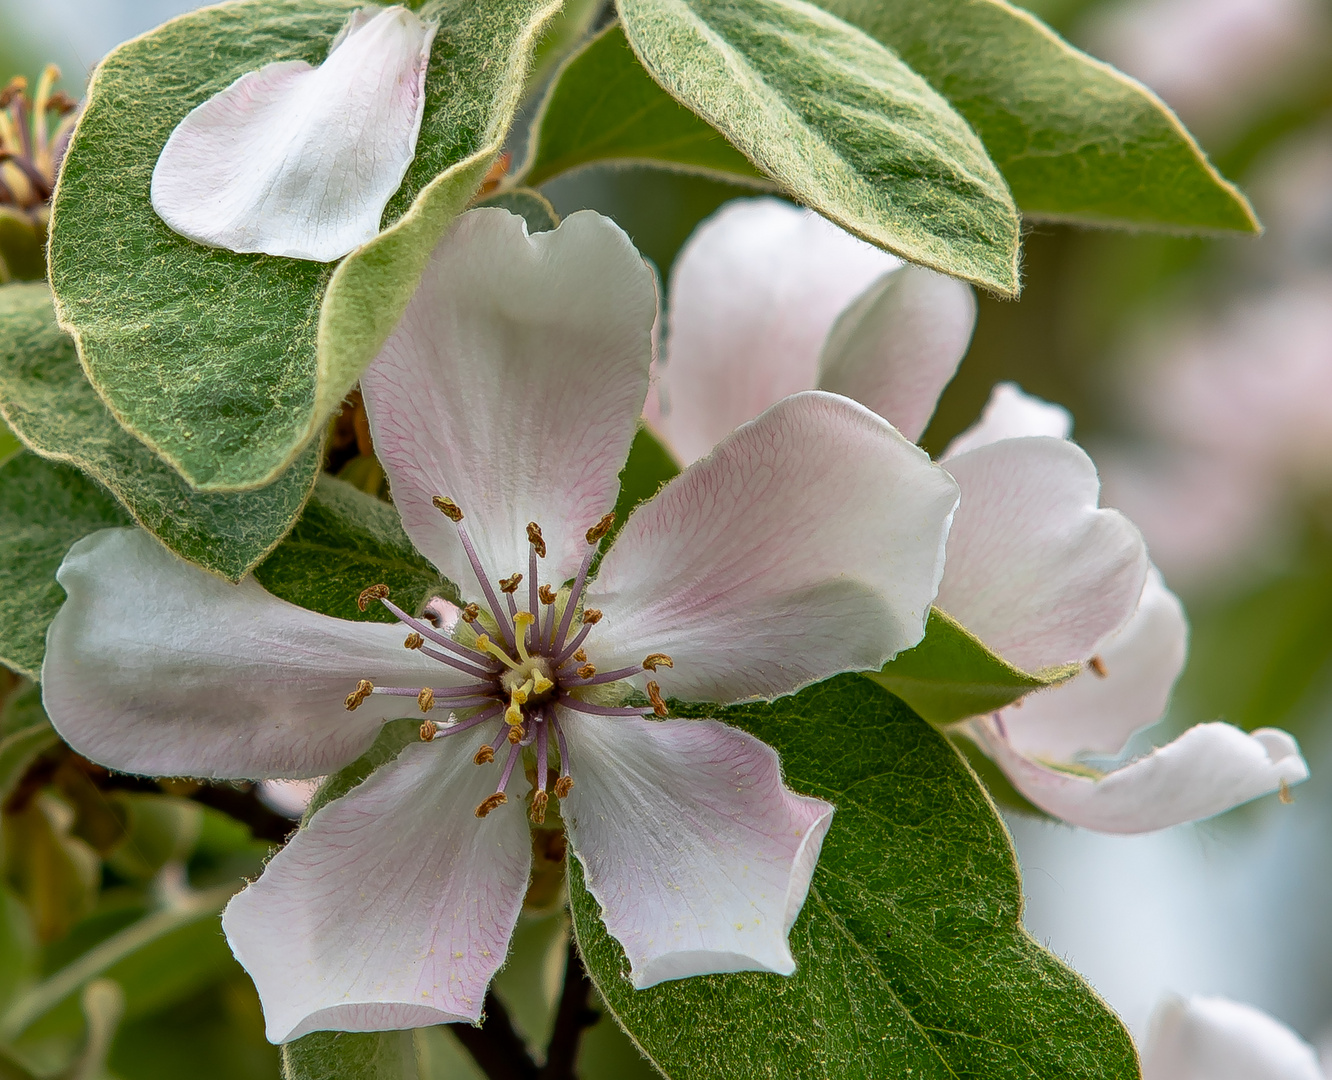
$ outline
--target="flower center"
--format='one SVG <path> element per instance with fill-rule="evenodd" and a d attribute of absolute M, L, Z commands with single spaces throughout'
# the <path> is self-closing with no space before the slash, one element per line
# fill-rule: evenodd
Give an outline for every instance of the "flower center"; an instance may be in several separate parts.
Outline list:
<path fill-rule="evenodd" d="M 539 581 L 539 562 L 547 553 L 540 526 L 528 523 L 529 564 L 526 576 L 519 571 L 492 584 L 462 523 L 463 512 L 451 499 L 436 497 L 435 506 L 454 523 L 488 607 L 468 603 L 451 633 L 409 614 L 391 602 L 387 585 L 373 585 L 362 592 L 357 602 L 362 611 L 370 600 L 378 600 L 411 630 L 404 644 L 463 674 L 462 684 L 445 687 L 378 687 L 363 678 L 345 701 L 351 711 L 373 694 L 415 697 L 424 714 L 442 706 L 451 712 L 445 723 L 427 719 L 420 728 L 424 742 L 489 724 L 497 728 L 491 741 L 480 746 L 473 759 L 478 766 L 494 762 L 507 742 L 497 790 L 475 808 L 480 819 L 508 801 L 506 787 L 524 751 L 534 755 L 536 781 L 529 815 L 537 825 L 545 820 L 552 755 L 557 758 L 558 775 L 551 789 L 559 799 L 567 796 L 573 785 L 564 727 L 578 714 L 618 717 L 666 716 L 667 710 L 656 681 L 647 681 L 648 706 L 621 706 L 631 689 L 628 679 L 673 663 L 665 653 L 652 653 L 637 666 L 602 672 L 589 660 L 584 644 L 603 614 L 583 605 L 582 600 L 596 548 L 615 518 L 609 513 L 585 532 L 587 549 L 572 587 L 567 591 Z"/>

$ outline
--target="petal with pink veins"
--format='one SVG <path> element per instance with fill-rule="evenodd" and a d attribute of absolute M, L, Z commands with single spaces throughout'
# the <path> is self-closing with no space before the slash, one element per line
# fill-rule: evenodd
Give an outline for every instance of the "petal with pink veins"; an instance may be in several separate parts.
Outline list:
<path fill-rule="evenodd" d="M 691 465 L 628 519 L 588 590 L 587 603 L 605 614 L 586 646 L 596 666 L 605 670 L 639 663 L 651 653 L 667 653 L 675 666 L 655 673 L 666 695 L 717 702 L 788 693 L 842 671 L 876 669 L 897 652 L 919 642 L 943 567 L 943 547 L 958 494 L 951 477 L 880 417 L 851 400 L 816 390 L 788 397 L 726 438 L 710 456 Z"/>
<path fill-rule="evenodd" d="M 1314 1048 L 1287 1027 L 1257 1008 L 1222 998 L 1193 996 L 1187 999 L 1171 996 L 1160 1003 L 1153 1013 L 1142 1057 L 1142 1080 L 1326 1080 Z"/>
<path fill-rule="evenodd" d="M 303 61 L 283 61 L 249 72 L 190 112 L 171 134 L 154 169 L 151 186 L 152 207 L 173 231 L 207 246 L 324 262 L 334 261 L 376 236 L 386 204 L 401 184 L 414 157 L 424 109 L 426 73 L 436 27 L 399 5 L 354 12 L 318 68 Z"/>
<path fill-rule="evenodd" d="M 1195 725 L 1171 743 L 1097 778 L 1020 755 L 1008 742 L 994 718 L 971 720 L 968 732 L 1026 798 L 1045 812 L 1070 823 L 1101 832 L 1126 834 L 1143 833 L 1210 817 L 1253 799 L 1308 779 L 1308 769 L 1293 738 L 1282 730 L 1265 728 L 1249 734 L 1231 725 L 1217 722 Z"/>
<path fill-rule="evenodd" d="M 353 713 L 343 702 L 361 678 L 383 685 L 439 687 L 457 684 L 462 675 L 405 647 L 402 626 L 345 621 L 317 614 L 275 598 L 249 577 L 235 586 L 174 556 L 141 529 L 109 529 L 88 536 L 72 546 L 56 577 L 69 596 L 50 627 L 41 681 L 45 708 L 57 730 L 78 752 L 110 768 L 135 774 L 244 779 L 314 777 L 344 766 L 369 748 L 385 718 L 414 714 L 413 698 L 372 695 Z"/>
<path fill-rule="evenodd" d="M 976 318 L 976 300 L 969 284 L 916 266 L 906 266 L 873 284 L 843 312 L 827 339 L 820 365 L 818 387 L 855 399 L 886 418 L 908 439 L 917 442 L 928 424 L 943 389 L 952 378 L 970 342 Z"/>
<path fill-rule="evenodd" d="M 260 878 L 232 899 L 223 916 L 223 929 L 235 955 L 253 979 L 263 1004 L 269 1040 L 280 1044 L 317 1030 L 372 1031 L 479 1020 L 488 982 L 504 960 L 527 885 L 531 854 L 527 817 L 512 790 L 511 802 L 478 821 L 473 810 L 493 789 L 494 771 L 472 765 L 472 744 L 453 740 L 413 745 L 355 789 L 321 808 L 268 864 Z"/>
<path fill-rule="evenodd" d="M 573 850 L 583 866 L 588 889 L 601 906 L 604 925 L 625 949 L 636 989 L 701 974 L 755 970 L 790 975 L 796 966 L 786 938 L 805 900 L 834 807 L 821 800 L 795 794 L 783 785 L 776 751 L 752 736 L 716 721 L 614 719 L 562 713 L 575 783 L 562 808 Z"/>
<path fill-rule="evenodd" d="M 681 461 L 687 464 L 705 455 L 738 425 L 752 419 L 785 396 L 817 386 L 820 353 L 837 317 L 871 284 L 902 265 L 898 259 L 849 234 L 818 215 L 772 198 L 733 200 L 697 229 L 674 262 L 670 281 L 665 352 L 646 417 Z"/>
<path fill-rule="evenodd" d="M 548 550 L 542 577 L 559 582 L 573 576 L 587 547 L 582 534 L 613 506 L 647 388 L 656 297 L 653 275 L 622 229 L 592 211 L 571 214 L 557 229 L 528 236 L 523 219 L 495 207 L 465 213 L 436 249 L 401 322 L 361 381 L 375 447 L 390 479 L 393 497 L 415 546 L 468 595 L 475 595 L 475 578 L 452 523 L 431 503 L 437 495 L 455 500 L 487 572 L 497 577 L 528 570 L 527 522 L 541 524 Z"/>
<path fill-rule="evenodd" d="M 1049 760 L 1072 760 L 1080 754 L 1118 755 L 1134 732 L 1157 722 L 1164 715 L 1172 689 L 1184 666 L 1187 650 L 1188 627 L 1180 600 L 1165 586 L 1158 571 L 1151 567 L 1137 607 L 1129 621 L 1094 647 L 1095 668 L 1088 667 L 1069 681 L 1026 696 L 1019 705 L 1005 709 L 1001 714 L 1010 744 L 1022 755 Z"/>
<path fill-rule="evenodd" d="M 945 466 L 961 488 L 961 500 L 948 541 L 947 562 L 936 603 L 1008 662 L 1028 671 L 1086 659 L 1105 636 L 1125 623 L 1138 605 L 1148 567 L 1146 547 L 1136 528 L 1118 511 L 1098 508 L 1099 482 L 1093 463 L 1077 445 L 1060 439 L 1037 437 L 1004 439 L 949 458 Z"/>
<path fill-rule="evenodd" d="M 1014 383 L 1000 383 L 995 385 L 980 419 L 950 442 L 940 460 L 945 462 L 968 451 L 1005 439 L 1038 436 L 1067 439 L 1072 431 L 1072 417 L 1064 408 L 1024 393 Z"/>

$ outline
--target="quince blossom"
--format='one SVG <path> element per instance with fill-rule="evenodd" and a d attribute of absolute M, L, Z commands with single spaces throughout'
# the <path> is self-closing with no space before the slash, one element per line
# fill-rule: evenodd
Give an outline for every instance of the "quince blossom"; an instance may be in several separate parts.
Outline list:
<path fill-rule="evenodd" d="M 1104 773 L 1083 764 L 1086 756 L 1121 756 L 1135 731 L 1160 719 L 1185 659 L 1187 627 L 1181 606 L 1150 565 L 1141 535 L 1122 514 L 1099 506 L 1099 480 L 1089 456 L 1068 439 L 1072 420 L 1066 411 L 1000 384 L 978 423 L 952 442 L 940 459 L 963 493 L 947 545 L 947 560 L 936 603 L 1005 660 L 1030 672 L 1078 662 L 1083 673 L 992 715 L 964 721 L 954 730 L 975 740 L 1034 805 L 1071 823 L 1107 832 L 1142 832 L 1209 816 L 1307 778 L 1307 768 L 1291 736 L 1271 728 L 1248 733 L 1223 723 L 1202 724 L 1142 759 Z M 895 424 L 907 438 L 919 439 L 969 343 L 975 316 L 975 302 L 967 285 L 902 263 L 808 212 L 770 198 L 732 202 L 695 232 L 673 267 L 666 341 L 646 416 L 665 442 L 687 462 L 708 451 L 726 432 L 786 395 L 818 386 L 853 396 Z"/>
<path fill-rule="evenodd" d="M 45 705 L 59 732 L 82 753 L 123 772 L 239 778 L 311 777 L 344 767 L 369 747 L 384 719 L 423 710 L 422 741 L 316 812 L 223 914 L 228 941 L 257 984 L 274 1042 L 322 1029 L 373 1030 L 477 1020 L 521 910 L 532 858 L 528 818 L 540 823 L 555 800 L 607 927 L 627 952 L 635 987 L 709 972 L 795 970 L 786 936 L 802 906 L 834 807 L 786 789 L 774 750 L 718 720 L 666 719 L 666 698 L 721 702 L 784 694 L 840 672 L 873 668 L 922 638 L 958 493 L 953 480 L 878 416 L 851 400 L 818 391 L 789 397 L 734 433 L 632 514 L 592 574 L 648 387 L 656 304 L 653 275 L 618 227 L 589 211 L 535 236 L 503 209 L 468 212 L 436 249 L 404 317 L 361 383 L 374 438 L 405 528 L 419 549 L 472 599 L 453 630 L 399 608 L 383 586 L 368 587 L 360 600 L 384 604 L 401 625 L 349 622 L 315 614 L 272 597 L 250 578 L 234 587 L 175 558 L 141 530 L 105 530 L 74 545 L 57 576 L 69 595 L 51 628 L 42 679 Z"/>
<path fill-rule="evenodd" d="M 408 8 L 397 5 L 386 8 L 367 7 L 352 14 L 317 68 L 301 60 L 276 62 L 244 75 L 190 112 L 172 132 L 154 168 L 151 187 L 152 207 L 173 231 L 206 246 L 323 262 L 333 262 L 377 234 L 384 209 L 401 184 L 414 157 L 425 105 L 425 81 L 436 24 L 424 22 Z"/>

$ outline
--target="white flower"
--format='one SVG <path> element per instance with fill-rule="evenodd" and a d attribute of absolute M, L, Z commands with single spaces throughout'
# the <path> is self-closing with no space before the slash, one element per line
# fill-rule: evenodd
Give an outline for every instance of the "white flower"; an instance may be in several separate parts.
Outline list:
<path fill-rule="evenodd" d="M 176 232 L 206 246 L 324 262 L 333 262 L 378 234 L 382 213 L 413 161 L 425 103 L 425 78 L 436 27 L 401 5 L 355 11 L 331 45 L 327 59 L 316 69 L 303 61 L 280 61 L 246 74 L 189 113 L 169 137 L 152 174 L 151 201 L 156 213 Z"/>
<path fill-rule="evenodd" d="M 277 601 L 250 579 L 233 587 L 174 558 L 143 532 L 111 529 L 78 542 L 58 573 L 69 597 L 51 628 L 43 674 L 44 701 L 56 727 L 80 752 L 126 772 L 249 778 L 316 776 L 340 768 L 368 748 L 383 718 L 432 709 L 418 743 L 345 796 L 324 806 L 228 908 L 223 923 L 234 950 L 256 981 L 275 1042 L 318 1029 L 379 1030 L 477 1018 L 520 911 L 531 863 L 527 816 L 541 820 L 552 792 L 609 930 L 626 949 L 636 987 L 706 972 L 795 969 L 786 935 L 802 905 L 833 807 L 785 789 L 774 750 L 715 720 L 662 719 L 665 697 L 721 702 L 786 693 L 839 672 L 872 668 L 921 639 L 957 495 L 954 481 L 878 416 L 849 400 L 820 392 L 792 396 L 740 429 L 631 515 L 593 578 L 589 572 L 646 394 L 656 301 L 653 277 L 620 229 L 594 213 L 572 214 L 557 230 L 528 237 L 520 219 L 494 209 L 467 213 L 437 250 L 401 323 L 361 382 L 373 435 L 405 527 L 420 550 L 490 614 L 464 607 L 456 636 L 392 606 L 405 627 L 337 621 Z"/>
<path fill-rule="evenodd" d="M 1193 996 L 1187 999 L 1169 996 L 1155 1009 L 1142 1055 L 1142 1080 L 1327 1080 L 1312 1046 L 1287 1027 L 1256 1008 L 1222 998 Z"/>
<path fill-rule="evenodd" d="M 1072 421 L 1066 411 L 1000 384 L 977 424 L 954 440 L 940 460 L 962 489 L 936 603 L 1010 663 L 1032 672 L 1075 661 L 1092 667 L 1061 686 L 1042 691 L 1003 711 L 962 725 L 1033 804 L 1074 824 L 1109 832 L 1142 832 L 1208 816 L 1307 778 L 1307 768 L 1292 737 L 1270 728 L 1248 734 L 1226 724 L 1201 724 L 1147 757 L 1103 775 L 1081 763 L 1084 756 L 1120 756 L 1133 732 L 1160 719 L 1185 659 L 1187 628 L 1179 603 L 1150 568 L 1144 542 L 1125 516 L 1098 506 L 1099 482 L 1092 460 L 1068 438 Z M 817 386 L 851 395 L 893 422 L 909 438 L 919 438 L 969 342 L 976 311 L 967 285 L 899 262 L 814 215 L 773 199 L 733 202 L 698 229 L 679 256 L 672 271 L 667 339 L 646 415 L 665 440 L 686 462 L 704 453 L 730 430 L 785 395 Z"/>

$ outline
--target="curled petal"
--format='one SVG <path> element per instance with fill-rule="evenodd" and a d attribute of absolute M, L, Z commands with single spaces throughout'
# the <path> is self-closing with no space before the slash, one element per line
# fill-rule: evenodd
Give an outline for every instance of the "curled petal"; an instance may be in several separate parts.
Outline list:
<path fill-rule="evenodd" d="M 682 462 L 689 463 L 708 453 L 723 437 L 787 395 L 816 387 L 823 342 L 841 312 L 873 282 L 902 265 L 898 259 L 850 235 L 816 214 L 772 198 L 733 200 L 698 228 L 675 260 L 670 281 L 666 350 L 646 415 Z"/>
<path fill-rule="evenodd" d="M 588 888 L 600 904 L 607 929 L 626 949 L 634 987 L 641 989 L 663 981 L 710 973 L 758 970 L 790 975 L 796 968 L 786 937 L 802 906 L 834 808 L 828 803 L 793 793 L 783 785 L 776 751 L 751 736 L 713 720 L 626 720 L 578 715 L 566 722 L 571 763 L 577 779 L 563 807 L 574 852 L 583 865 Z"/>
<path fill-rule="evenodd" d="M 1290 1029 L 1256 1008 L 1226 999 L 1194 996 L 1187 999 L 1172 996 L 1163 1001 L 1153 1013 L 1143 1055 L 1142 1080 L 1325 1080 L 1314 1049 Z"/>
<path fill-rule="evenodd" d="M 587 602 L 605 613 L 588 643 L 589 654 L 602 670 L 634 664 L 653 652 L 671 655 L 675 667 L 656 674 L 666 695 L 713 702 L 787 693 L 842 671 L 876 669 L 897 652 L 919 642 L 942 569 L 942 549 L 957 498 L 954 481 L 882 418 L 848 399 L 820 391 L 790 396 L 727 437 L 710 456 L 690 466 L 631 516 L 604 560 Z"/>
<path fill-rule="evenodd" d="M 969 284 L 916 266 L 906 266 L 873 284 L 841 315 L 828 338 L 822 355 L 818 385 L 823 389 L 851 397 L 888 419 L 907 439 L 918 441 L 929 421 L 944 387 L 952 378 L 970 342 L 976 315 L 976 300 Z"/>
<path fill-rule="evenodd" d="M 384 718 L 411 714 L 402 698 L 372 695 L 353 713 L 343 703 L 361 678 L 383 685 L 448 685 L 453 671 L 403 647 L 404 631 L 395 625 L 350 622 L 319 615 L 272 597 L 250 577 L 234 586 L 177 558 L 140 529 L 110 529 L 93 534 L 74 544 L 56 576 L 68 596 L 49 630 L 42 680 L 44 706 L 57 730 L 78 752 L 110 768 L 137 774 L 249 779 L 314 777 L 339 769 L 370 747 Z"/>
<path fill-rule="evenodd" d="M 1095 668 L 1088 667 L 1069 681 L 1026 696 L 1018 707 L 1006 708 L 1001 714 L 1009 741 L 1018 752 L 1034 758 L 1069 761 L 1081 753 L 1119 755 L 1133 733 L 1160 720 L 1186 660 L 1188 628 L 1180 600 L 1164 585 L 1158 571 L 1151 567 L 1137 609 L 1127 623 L 1095 646 Z"/>
<path fill-rule="evenodd" d="M 472 765 L 469 747 L 449 739 L 442 744 L 414 744 L 348 794 L 324 806 L 268 864 L 260 878 L 231 900 L 223 916 L 223 928 L 235 955 L 253 978 L 263 1004 L 269 1040 L 280 1044 L 316 1030 L 370 1031 L 479 1020 L 488 981 L 504 960 L 526 888 L 531 856 L 527 821 L 520 805 L 507 805 L 479 820 L 473 810 L 494 789 L 495 771 Z"/>
<path fill-rule="evenodd" d="M 988 718 L 969 722 L 968 732 L 1030 802 L 1048 813 L 1075 825 L 1105 833 L 1140 833 L 1207 818 L 1258 797 L 1306 780 L 1309 772 L 1293 737 L 1277 729 L 1260 729 L 1248 735 L 1234 726 L 1217 722 L 1197 725 L 1169 744 L 1137 760 L 1098 777 L 1047 764 L 1019 754 L 1003 736 L 1001 724 Z"/>
<path fill-rule="evenodd" d="M 474 596 L 475 578 L 452 525 L 431 502 L 437 496 L 454 500 L 488 573 L 498 577 L 528 568 L 527 522 L 539 523 L 548 547 L 542 576 L 559 583 L 574 574 L 587 548 L 583 533 L 613 506 L 647 388 L 656 300 L 653 275 L 621 229 L 592 211 L 572 214 L 555 230 L 528 236 L 522 218 L 491 207 L 464 214 L 436 249 L 405 315 L 361 382 L 376 449 L 391 480 L 394 501 L 415 544 L 444 574 Z"/>
<path fill-rule="evenodd" d="M 317 69 L 302 61 L 277 62 L 245 75 L 189 113 L 172 133 L 154 169 L 151 188 L 152 207 L 174 231 L 208 246 L 324 262 L 334 261 L 377 234 L 384 208 L 401 183 L 414 156 L 424 108 L 424 83 L 436 24 L 426 24 L 403 6 L 355 12 Z"/>
<path fill-rule="evenodd" d="M 1000 383 L 995 386 L 979 421 L 956 437 L 946 449 L 941 460 L 946 461 L 965 452 L 1005 439 L 1039 436 L 1067 439 L 1072 431 L 1072 417 L 1065 409 L 1024 393 L 1014 383 Z"/>
<path fill-rule="evenodd" d="M 1136 528 L 1118 511 L 1098 508 L 1099 482 L 1093 462 L 1073 442 L 1041 437 L 1004 439 L 947 459 L 946 466 L 961 488 L 961 500 L 948 542 L 946 567 L 936 603 L 1010 663 L 1028 670 L 1087 659 L 1101 639 L 1126 622 L 1138 604 L 1148 566 L 1146 547 Z"/>

